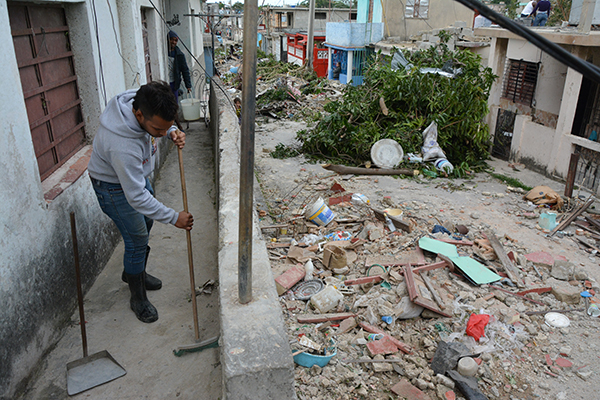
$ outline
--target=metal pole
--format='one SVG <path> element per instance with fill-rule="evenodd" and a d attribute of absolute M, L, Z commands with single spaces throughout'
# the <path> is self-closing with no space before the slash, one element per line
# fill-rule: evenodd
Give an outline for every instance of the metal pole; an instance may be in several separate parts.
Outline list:
<path fill-rule="evenodd" d="M 309 7 L 308 33 L 307 50 L 306 58 L 308 67 L 312 70 L 313 68 L 314 40 L 314 24 L 315 4 L 315 0 L 310 0 Z"/>
<path fill-rule="evenodd" d="M 212 44 L 211 42 L 212 50 L 212 72 L 213 76 L 216 76 L 216 63 L 215 65 L 216 52 L 214 42 L 214 23 L 210 20 L 209 19 L 211 32 L 211 36 Z"/>
<path fill-rule="evenodd" d="M 242 89 L 241 136 L 239 216 L 238 278 L 239 301 L 243 304 L 252 301 L 252 233 L 254 166 L 254 143 L 255 127 L 257 44 L 258 8 L 258 0 L 251 0 L 244 3 L 244 21 L 242 83 Z"/>

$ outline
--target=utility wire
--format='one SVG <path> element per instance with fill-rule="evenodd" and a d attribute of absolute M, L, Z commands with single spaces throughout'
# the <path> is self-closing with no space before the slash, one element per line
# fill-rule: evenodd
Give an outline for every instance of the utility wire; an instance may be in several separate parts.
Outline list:
<path fill-rule="evenodd" d="M 456 0 L 465 6 L 478 12 L 485 17 L 506 29 L 524 38 L 560 62 L 580 73 L 585 77 L 595 82 L 600 84 L 600 68 L 570 53 L 561 47 L 524 26 L 516 23 L 504 16 L 495 12 L 488 7 L 476 0 Z"/>
<path fill-rule="evenodd" d="M 112 22 L 112 26 L 115 38 L 118 53 L 123 60 L 129 67 L 131 71 L 134 75 L 134 79 L 133 80 L 132 85 L 135 83 L 140 84 L 140 82 L 139 78 L 141 75 L 139 71 L 135 71 L 132 66 L 127 59 L 126 60 L 122 54 L 115 25 L 115 22 L 110 1 L 111 0 L 107 0 L 108 7 L 111 17 Z"/>
<path fill-rule="evenodd" d="M 94 27 L 97 45 L 98 47 L 99 69 L 101 85 L 101 94 L 102 92 L 105 108 L 107 104 L 107 98 L 105 81 L 103 69 L 102 59 L 102 55 L 100 45 L 97 16 L 96 9 L 95 1 L 92 0 L 92 7 L 94 22 Z"/>

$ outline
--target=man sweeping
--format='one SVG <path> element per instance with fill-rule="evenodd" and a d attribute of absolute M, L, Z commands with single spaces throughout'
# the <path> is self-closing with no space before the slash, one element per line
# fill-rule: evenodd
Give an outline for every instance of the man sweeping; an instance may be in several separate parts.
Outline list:
<path fill-rule="evenodd" d="M 131 293 L 130 306 L 140 321 L 150 323 L 158 320 L 158 312 L 148 299 L 145 290 L 159 290 L 162 286 L 162 281 L 146 272 L 147 261 L 150 249 L 148 245 L 149 235 L 154 220 L 186 230 L 192 230 L 193 216 L 189 213 L 183 211 L 179 212 L 167 207 L 155 198 L 153 189 L 148 178 L 153 169 L 153 156 L 157 149 L 156 139 L 167 136 L 181 149 L 185 144 L 185 134 L 172 125 L 179 107 L 168 83 L 154 81 L 135 89 L 129 90 L 112 98 L 100 118 L 100 127 L 93 141 L 93 150 L 88 167 L 90 177 L 101 208 L 115 223 L 123 238 L 125 247 L 122 280 L 128 284 Z"/>

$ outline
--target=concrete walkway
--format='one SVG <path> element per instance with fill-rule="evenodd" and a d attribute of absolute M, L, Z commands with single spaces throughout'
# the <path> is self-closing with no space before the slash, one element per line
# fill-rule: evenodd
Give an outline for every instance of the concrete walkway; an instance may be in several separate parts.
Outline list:
<path fill-rule="evenodd" d="M 145 324 L 137 320 L 129 306 L 129 288 L 121 280 L 123 244 L 119 245 L 102 273 L 86 295 L 84 303 L 89 355 L 106 349 L 127 372 L 125 376 L 72 397 L 67 396 L 66 364 L 83 357 L 78 311 L 71 318 L 71 324 L 55 348 L 42 362 L 41 370 L 22 399 L 154 399 L 218 399 L 222 391 L 220 356 L 219 347 L 177 357 L 172 353 L 176 347 L 195 343 L 186 239 L 186 232 L 169 225 L 155 223 L 150 238 L 151 251 L 147 269 L 163 281 L 163 288 L 155 292 L 148 292 L 148 296 L 159 312 L 159 320 L 151 324 Z M 195 225 L 191 233 L 196 286 L 200 286 L 210 279 L 218 280 L 217 250 L 218 242 L 212 140 L 204 124 L 191 122 L 186 146 L 183 153 L 189 208 L 195 219 Z M 183 209 L 177 150 L 172 147 L 154 185 L 158 200 L 178 211 Z M 201 294 L 197 298 L 201 340 L 220 335 L 218 289 L 215 287 L 211 295 Z M 72 265 L 64 265 L 72 270 Z"/>

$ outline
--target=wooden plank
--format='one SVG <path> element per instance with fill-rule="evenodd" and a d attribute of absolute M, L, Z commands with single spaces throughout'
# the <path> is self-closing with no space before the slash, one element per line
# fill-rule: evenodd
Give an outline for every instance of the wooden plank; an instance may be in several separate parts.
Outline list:
<path fill-rule="evenodd" d="M 590 237 L 596 239 L 596 240 L 600 240 L 600 235 L 598 234 L 599 232 L 589 228 L 589 227 L 584 225 L 581 223 L 577 221 L 573 222 L 573 225 L 577 226 L 585 230 L 590 233 Z"/>
<path fill-rule="evenodd" d="M 544 293 L 551 292 L 552 288 L 550 287 L 543 287 L 539 288 L 535 288 L 522 291 L 521 291 L 516 294 L 523 295 L 530 293 L 536 293 L 540 294 Z"/>
<path fill-rule="evenodd" d="M 591 206 L 595 200 L 592 194 L 584 204 L 579 207 L 572 213 L 563 221 L 550 233 L 549 237 L 552 237 L 555 233 L 564 229 L 580 215 Z"/>
<path fill-rule="evenodd" d="M 564 193 L 565 197 L 570 198 L 572 197 L 572 193 L 573 191 L 576 174 L 578 162 L 580 157 L 579 153 L 571 154 L 570 159 L 568 173 L 566 181 Z"/>
<path fill-rule="evenodd" d="M 586 221 L 592 225 L 598 230 L 600 231 L 600 222 L 590 217 L 586 216 L 585 219 Z M 596 233 L 598 233 L 597 231 Z"/>
<path fill-rule="evenodd" d="M 600 252 L 600 248 L 597 247 L 593 245 L 588 243 L 580 238 L 576 236 L 573 238 L 576 240 L 587 247 L 592 248 L 590 249 L 596 250 L 599 254 Z"/>
<path fill-rule="evenodd" d="M 545 304 L 541 302 L 536 301 L 529 298 L 520 294 L 511 292 L 507 290 L 494 285 L 490 285 L 488 286 L 492 288 L 514 296 L 519 297 L 524 300 L 526 300 L 535 304 L 544 306 Z"/>
<path fill-rule="evenodd" d="M 518 273 L 513 263 L 509 258 L 506 253 L 502 245 L 493 232 L 489 232 L 485 234 L 491 245 L 502 264 L 510 280 L 514 283 L 520 288 L 525 286 L 521 279 L 519 279 Z"/>
<path fill-rule="evenodd" d="M 418 273 L 426 271 L 430 271 L 432 270 L 446 267 L 449 264 L 445 261 L 435 263 L 426 265 L 414 268 L 412 271 L 414 272 L 412 273 Z"/>
<path fill-rule="evenodd" d="M 413 303 L 421 306 L 437 313 L 445 317 L 452 317 L 451 315 L 444 312 L 433 301 L 422 296 L 419 291 L 417 281 L 410 266 L 403 267 L 404 275 L 410 298 Z"/>
<path fill-rule="evenodd" d="M 299 323 L 317 323 L 322 322 L 343 320 L 352 317 L 356 317 L 356 313 L 345 312 L 347 313 L 341 313 L 319 314 L 310 314 L 298 315 L 297 319 Z"/>
<path fill-rule="evenodd" d="M 452 239 L 438 238 L 437 240 L 447 243 L 455 245 L 460 245 L 473 246 L 474 244 L 474 242 L 473 241 L 465 240 L 458 240 Z"/>
<path fill-rule="evenodd" d="M 420 274 L 421 278 L 427 287 L 427 288 L 432 295 L 435 301 L 442 310 L 446 308 L 444 303 L 437 292 L 427 274 L 427 272 L 424 272 Z"/>
<path fill-rule="evenodd" d="M 344 285 L 349 286 L 362 284 L 369 283 L 374 282 L 372 283 L 377 283 L 384 280 L 382 275 L 376 275 L 374 276 L 370 276 L 353 279 L 344 281 Z"/>

